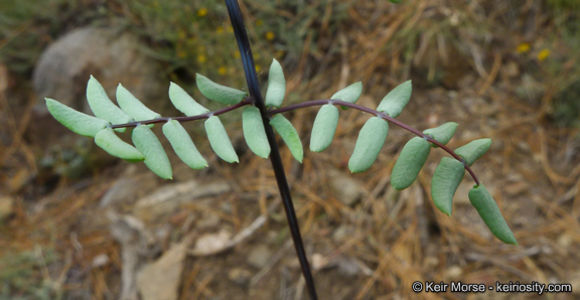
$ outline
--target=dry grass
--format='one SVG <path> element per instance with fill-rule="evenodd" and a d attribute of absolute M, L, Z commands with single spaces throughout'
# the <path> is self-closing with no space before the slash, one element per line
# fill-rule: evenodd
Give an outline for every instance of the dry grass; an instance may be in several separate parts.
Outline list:
<path fill-rule="evenodd" d="M 578 129 L 557 127 L 548 121 L 554 99 L 577 64 L 577 56 L 557 37 L 549 15 L 541 12 L 534 1 L 521 1 L 521 7 L 512 7 L 502 1 L 481 1 L 464 2 L 416 0 L 395 7 L 385 1 L 360 1 L 350 9 L 348 22 L 339 32 L 305 40 L 304 50 L 318 42 L 318 49 L 333 49 L 329 56 L 305 51 L 288 76 L 289 91 L 311 99 L 322 97 L 353 81 L 362 80 L 366 88 L 361 103 L 372 107 L 397 83 L 408 78 L 415 80 L 412 100 L 400 119 L 422 130 L 450 120 L 461 124 L 450 145 L 455 147 L 478 137 L 491 137 L 494 142 L 488 154 L 474 165 L 474 170 L 498 202 L 520 245 L 508 246 L 493 238 L 466 198 L 472 183 L 466 178 L 456 194 L 453 217 L 447 217 L 436 210 L 430 199 L 430 179 L 442 151 L 434 151 L 416 183 L 399 193 L 389 185 L 389 175 L 399 150 L 410 136 L 398 128 L 391 128 L 385 147 L 369 172 L 349 176 L 346 165 L 359 129 L 367 117 L 352 111 L 341 111 L 341 121 L 332 147 L 323 153 L 306 152 L 303 165 L 294 162 L 286 148 L 282 152 L 308 253 L 316 270 L 315 276 L 321 299 L 412 299 L 411 282 L 419 281 L 487 283 L 508 282 L 573 283 L 574 294 L 556 294 L 555 299 L 576 299 L 580 288 L 580 221 L 580 157 L 578 153 Z M 160 182 L 141 165 L 130 167 L 124 162 L 78 181 L 41 174 L 35 154 L 38 150 L 24 138 L 34 98 L 25 92 L 16 95 L 8 73 L 0 75 L 1 138 L 0 159 L 2 192 L 16 200 L 11 218 L 0 224 L 0 257 L 8 260 L 35 252 L 26 281 L 30 290 L 15 286 L 0 264 L 0 276 L 13 297 L 41 291 L 53 299 L 65 295 L 72 299 L 115 299 L 119 294 L 123 259 L 120 246 L 111 236 L 109 212 L 132 216 L 142 221 L 149 237 L 138 256 L 141 263 L 152 261 L 177 241 L 223 230 L 236 234 L 262 215 L 268 217 L 266 223 L 230 250 L 206 257 L 187 256 L 179 290 L 181 299 L 301 299 L 304 292 L 299 267 L 292 248 L 269 162 L 244 151 L 239 165 L 232 166 L 219 162 L 200 139 L 200 148 L 210 160 L 209 171 L 188 171 L 175 160 L 177 182 L 195 180 L 202 187 L 227 180 L 229 188 L 218 195 L 186 198 L 150 211 L 136 209 L 139 199 L 173 183 Z M 331 187 L 335 170 L 360 182 L 365 196 L 353 205 L 344 205 L 342 195 Z M 536 294 L 419 294 L 426 299 L 537 298 Z M 315 110 L 289 115 L 306 143 Z M 266 245 L 272 252 L 264 266 L 249 266 L 248 257 L 258 245 Z M 526 76 L 535 77 L 540 93 L 520 92 Z M 115 188 L 121 191 L 116 201 L 104 208 L 98 203 Z M 246 148 L 238 129 L 231 126 L 230 136 L 236 137 L 239 148 Z M 547 59 L 539 61 L 536 53 L 548 46 L 554 49 Z M 524 42 L 532 45 L 531 51 L 517 53 L 516 48 Z M 234 270 L 250 274 L 236 284 Z M 105 255 L 109 260 L 96 266 L 94 258 Z M 11 98 L 23 99 L 23 105 L 14 106 Z M 56 253 L 54 258 L 45 260 L 46 252 Z"/>

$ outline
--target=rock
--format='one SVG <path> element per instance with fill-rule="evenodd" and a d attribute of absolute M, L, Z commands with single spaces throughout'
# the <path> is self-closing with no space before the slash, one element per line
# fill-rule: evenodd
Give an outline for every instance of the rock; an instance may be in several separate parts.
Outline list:
<path fill-rule="evenodd" d="M 9 196 L 0 195 L 0 222 L 9 217 L 14 213 L 14 198 L 13 198 Z"/>
<path fill-rule="evenodd" d="M 191 252 L 192 255 L 199 256 L 204 256 L 216 254 L 229 248 L 231 241 L 232 235 L 228 230 L 223 229 L 216 233 L 211 233 L 205 234 L 199 237 L 196 242 L 194 248 Z"/>
<path fill-rule="evenodd" d="M 352 206 L 363 197 L 367 193 L 363 187 L 362 183 L 343 173 L 334 170 L 330 172 L 330 176 L 331 186 L 336 197 L 347 206 Z"/>
<path fill-rule="evenodd" d="M 248 256 L 247 263 L 256 268 L 260 269 L 266 266 L 271 257 L 272 254 L 269 248 L 265 245 L 259 245 L 253 248 Z"/>
<path fill-rule="evenodd" d="M 179 286 L 185 258 L 187 253 L 187 249 L 190 239 L 186 238 L 184 242 L 174 245 L 167 251 L 156 261 L 145 266 L 140 271 L 137 277 L 137 286 L 143 300 L 171 300 L 178 299 L 179 290 Z"/>
<path fill-rule="evenodd" d="M 84 107 L 88 112 L 88 106 L 86 106 L 85 89 L 90 74 L 94 75 L 101 83 L 113 100 L 117 86 L 120 82 L 137 97 L 145 103 L 158 100 L 157 96 L 165 95 L 168 84 L 165 80 L 159 78 L 159 64 L 139 50 L 139 40 L 131 34 L 108 28 L 84 27 L 73 31 L 66 34 L 48 47 L 41 56 L 33 74 L 34 87 L 41 101 L 44 97 L 54 98 L 68 105 L 76 107 Z"/>
<path fill-rule="evenodd" d="M 247 285 L 252 276 L 252 274 L 249 270 L 241 268 L 233 268 L 228 272 L 228 276 L 229 280 L 237 284 L 242 285 Z"/>
<path fill-rule="evenodd" d="M 167 79 L 160 76 L 161 70 L 159 63 L 146 55 L 139 49 L 140 42 L 136 37 L 129 33 L 107 28 L 99 28 L 90 26 L 71 31 L 58 39 L 53 43 L 42 53 L 34 71 L 33 78 L 34 88 L 38 97 L 38 103 L 33 110 L 33 119 L 36 121 L 31 123 L 30 132 L 35 144 L 46 145 L 69 131 L 59 124 L 49 115 L 44 102 L 44 97 L 53 98 L 76 109 L 90 112 L 85 95 L 86 86 L 90 75 L 94 75 L 101 83 L 113 101 L 117 85 L 121 83 L 144 103 L 154 110 L 159 111 L 160 106 L 170 107 L 167 94 L 168 84 Z M 160 102 L 159 99 L 168 99 Z"/>

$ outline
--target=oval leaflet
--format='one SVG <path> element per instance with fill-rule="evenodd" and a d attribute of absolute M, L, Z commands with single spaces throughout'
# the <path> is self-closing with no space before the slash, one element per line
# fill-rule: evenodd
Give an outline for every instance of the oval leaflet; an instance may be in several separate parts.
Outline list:
<path fill-rule="evenodd" d="M 457 123 L 453 122 L 448 122 L 436 128 L 431 128 L 423 131 L 423 133 L 430 136 L 437 141 L 444 145 L 447 144 L 454 134 L 458 125 Z M 431 146 L 436 147 L 436 144 Z"/>
<path fill-rule="evenodd" d="M 479 186 L 474 186 L 469 192 L 468 196 L 472 205 L 474 206 L 479 214 L 490 230 L 497 238 L 506 243 L 517 245 L 517 242 L 511 230 L 502 215 L 495 201 L 484 186 L 480 184 Z"/>
<path fill-rule="evenodd" d="M 145 158 L 144 162 L 146 166 L 158 176 L 164 179 L 172 179 L 172 169 L 168 157 L 159 140 L 148 126 L 144 125 L 138 125 L 132 132 L 132 140 L 137 149 L 143 154 Z"/>
<path fill-rule="evenodd" d="M 196 101 L 181 87 L 174 82 L 170 82 L 169 92 L 169 96 L 170 100 L 175 107 L 181 112 L 187 116 L 191 116 L 200 115 L 210 111 Z"/>
<path fill-rule="evenodd" d="M 118 137 L 111 128 L 106 128 L 99 131 L 95 136 L 95 143 L 101 148 L 111 155 L 119 158 L 133 162 L 139 161 L 143 161 L 145 158 L 141 152 L 131 145 L 125 142 Z"/>
<path fill-rule="evenodd" d="M 209 99 L 225 104 L 233 105 L 238 103 L 242 101 L 245 97 L 246 93 L 240 90 L 225 86 L 214 82 L 208 78 L 200 74 L 196 74 L 196 80 L 197 86 L 200 91 L 203 95 Z"/>
<path fill-rule="evenodd" d="M 332 141 L 337 127 L 339 114 L 338 109 L 334 105 L 330 104 L 324 104 L 320 109 L 314 121 L 312 128 L 310 143 L 310 150 L 314 152 L 319 152 L 324 150 L 330 145 Z"/>
<path fill-rule="evenodd" d="M 299 136 L 297 131 L 291 123 L 290 121 L 280 114 L 276 114 L 270 121 L 270 125 L 276 130 L 288 147 L 295 159 L 302 163 L 303 157 L 303 147 Z"/>
<path fill-rule="evenodd" d="M 217 116 L 210 116 L 204 123 L 205 128 L 212 150 L 222 159 L 227 162 L 231 163 L 236 162 L 240 162 L 227 133 L 223 125 L 220 120 Z"/>
<path fill-rule="evenodd" d="M 400 190 L 408 187 L 414 182 L 419 172 L 423 166 L 427 158 L 431 148 L 429 143 L 424 138 L 418 137 L 414 137 L 405 144 L 393 168 L 391 176 L 391 183 L 396 189 Z"/>
<path fill-rule="evenodd" d="M 265 131 L 260 112 L 258 108 L 254 106 L 250 106 L 245 108 L 242 113 L 242 123 L 244 138 L 249 148 L 257 155 L 264 158 L 268 157 L 270 153 L 270 146 L 267 139 Z"/>
<path fill-rule="evenodd" d="M 332 95 L 330 99 L 341 100 L 346 102 L 355 103 L 359 98 L 362 93 L 362 82 L 358 81 L 338 91 Z"/>
<path fill-rule="evenodd" d="M 94 137 L 99 131 L 108 126 L 109 122 L 83 113 L 75 110 L 53 99 L 45 98 L 47 108 L 51 115 L 59 122 L 70 130 L 80 135 L 91 137 Z"/>
<path fill-rule="evenodd" d="M 265 104 L 268 106 L 279 107 L 282 103 L 285 95 L 286 87 L 286 83 L 282 68 L 279 62 L 275 59 L 273 59 L 269 71 L 268 84 L 265 99 Z"/>
<path fill-rule="evenodd" d="M 388 132 L 388 122 L 378 117 L 373 117 L 367 120 L 361 129 L 352 154 L 347 165 L 352 173 L 361 172 L 366 170 L 372 166 L 385 142 Z"/>
<path fill-rule="evenodd" d="M 434 172 L 431 183 L 431 195 L 435 205 L 440 211 L 450 216 L 452 213 L 453 201 L 453 197 L 460 183 L 464 176 L 465 171 L 463 163 L 453 158 L 447 157 L 443 157 Z"/>
<path fill-rule="evenodd" d="M 86 95 L 89 106 L 95 115 L 97 117 L 106 120 L 115 125 L 127 123 L 131 122 L 133 119 L 117 106 L 110 100 L 101 84 L 91 75 L 87 85 Z M 119 128 L 115 131 L 124 132 L 126 128 Z"/>
<path fill-rule="evenodd" d="M 394 118 L 398 116 L 407 104 L 409 102 L 412 90 L 412 85 L 411 80 L 409 80 L 399 85 L 389 92 L 382 100 L 378 106 L 377 110 L 385 113 Z"/>
<path fill-rule="evenodd" d="M 479 158 L 488 151 L 492 142 L 490 138 L 482 138 L 484 139 L 479 139 L 472 141 L 469 143 L 456 149 L 455 148 L 455 153 L 463 158 L 468 166 L 472 165 Z"/>
<path fill-rule="evenodd" d="M 155 119 L 161 117 L 161 115 L 153 111 L 147 107 L 130 92 L 126 88 L 119 84 L 117 88 L 116 95 L 117 101 L 121 109 L 137 121 L 141 121 Z"/>
<path fill-rule="evenodd" d="M 196 147 L 190 136 L 182 125 L 177 120 L 170 120 L 162 126 L 163 133 L 180 159 L 187 165 L 193 169 L 201 169 L 207 167 L 208 164 Z"/>

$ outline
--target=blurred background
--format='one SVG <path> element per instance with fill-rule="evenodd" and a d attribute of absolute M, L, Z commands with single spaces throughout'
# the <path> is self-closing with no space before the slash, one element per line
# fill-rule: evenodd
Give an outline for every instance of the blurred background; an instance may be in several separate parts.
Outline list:
<path fill-rule="evenodd" d="M 303 165 L 294 161 L 285 146 L 281 150 L 301 227 L 321 299 L 407 299 L 419 296 L 429 299 L 534 299 L 538 294 L 413 294 L 410 283 L 418 281 L 487 283 L 509 282 L 572 283 L 573 293 L 549 295 L 550 299 L 578 299 L 580 290 L 580 133 L 580 3 L 575 0 L 460 1 L 446 0 L 408 0 L 396 5 L 387 1 L 253 1 L 241 1 L 262 83 L 273 57 L 281 61 L 288 81 L 286 104 L 329 97 L 337 90 L 360 79 L 365 87 L 359 103 L 374 108 L 388 91 L 405 80 L 412 79 L 414 89 L 411 101 L 399 119 L 421 130 L 453 120 L 460 124 L 449 146 L 456 147 L 476 138 L 492 137 L 492 148 L 472 168 L 498 202 L 520 245 L 506 246 L 494 238 L 466 199 L 473 182 L 467 176 L 454 197 L 454 216 L 448 217 L 436 210 L 430 198 L 430 179 L 443 151 L 433 151 L 416 183 L 402 192 L 394 190 L 389 183 L 390 173 L 401 147 L 412 135 L 393 126 L 378 160 L 368 172 L 351 175 L 346 166 L 360 128 L 369 116 L 350 110 L 343 111 L 332 147 L 321 153 L 306 151 Z M 179 83 L 204 105 L 219 107 L 202 99 L 194 84 L 195 73 L 205 74 L 215 81 L 243 89 L 245 82 L 237 48 L 222 1 L 0 0 L 0 299 L 306 299 L 304 286 L 269 161 L 251 154 L 242 138 L 239 112 L 226 117 L 226 127 L 240 157 L 240 164 L 230 165 L 217 159 L 197 123 L 186 125 L 210 167 L 201 171 L 190 170 L 169 151 L 176 180 L 163 182 L 144 167 L 109 157 L 89 139 L 72 134 L 47 115 L 42 98 L 47 96 L 88 112 L 84 92 L 90 73 L 98 78 L 112 97 L 120 82 L 151 108 L 168 116 L 180 115 L 169 103 L 167 92 L 170 80 Z M 287 114 L 307 146 L 316 108 Z"/>

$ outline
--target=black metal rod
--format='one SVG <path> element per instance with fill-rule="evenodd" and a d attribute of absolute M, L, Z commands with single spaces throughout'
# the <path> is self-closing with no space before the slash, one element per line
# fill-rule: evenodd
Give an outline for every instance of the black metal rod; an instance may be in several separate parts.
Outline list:
<path fill-rule="evenodd" d="M 260 110 L 268 141 L 271 148 L 270 158 L 285 210 L 288 223 L 307 288 L 311 299 L 314 300 L 318 299 L 313 278 L 304 248 L 304 247 L 288 184 L 273 130 L 269 123 L 269 117 L 260 91 L 252 53 L 240 8 L 237 0 L 225 0 L 229 15 L 240 52 L 246 79 L 250 95 L 255 100 L 254 105 Z"/>

